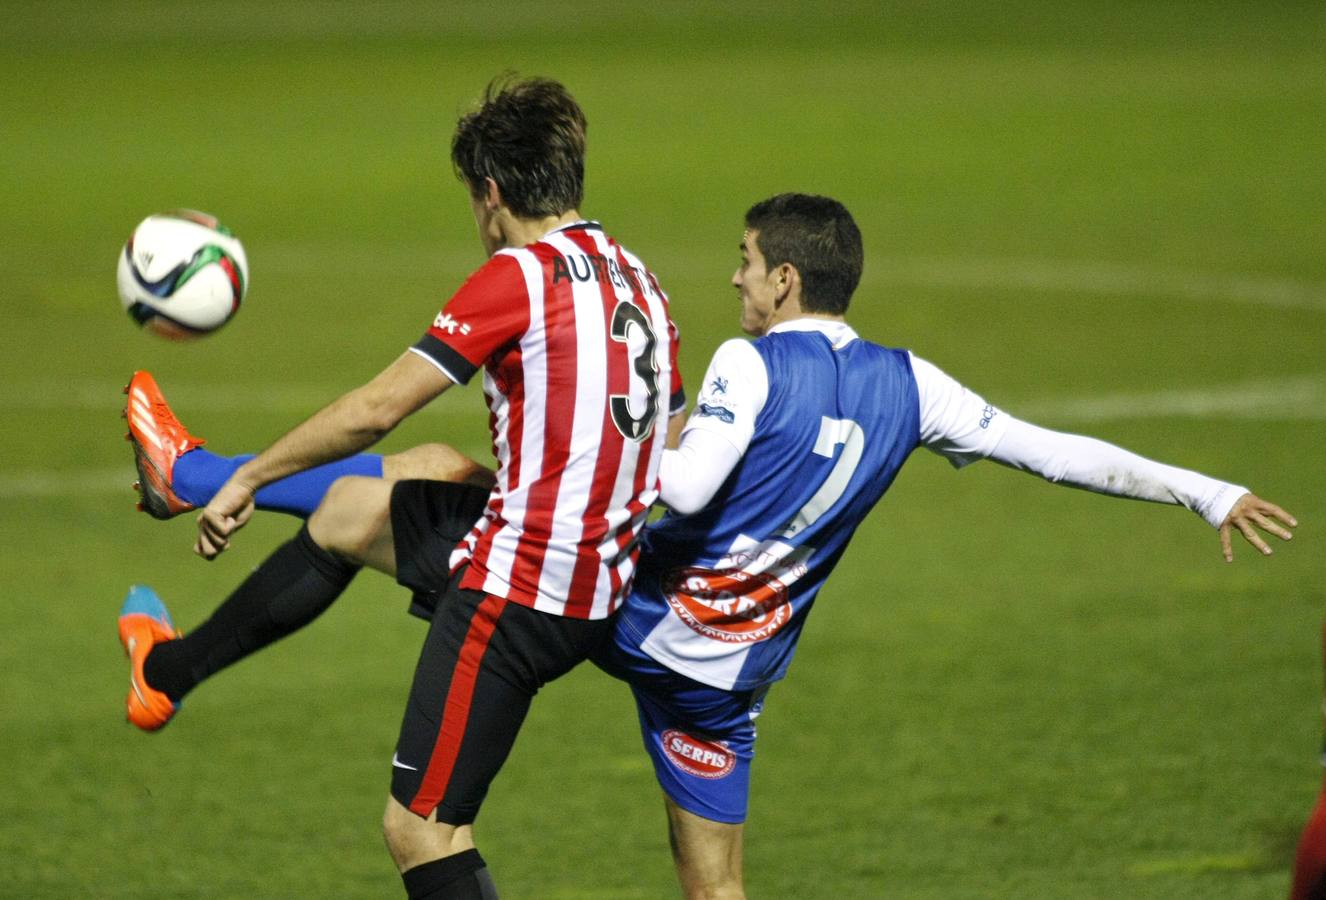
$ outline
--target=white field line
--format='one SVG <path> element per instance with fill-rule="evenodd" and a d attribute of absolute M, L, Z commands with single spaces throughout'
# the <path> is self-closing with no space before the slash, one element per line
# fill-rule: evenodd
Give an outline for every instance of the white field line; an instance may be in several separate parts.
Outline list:
<path fill-rule="evenodd" d="M 1326 285 L 1287 279 L 1232 274 L 1228 275 L 1138 266 L 1102 261 L 1042 260 L 1023 258 L 930 258 L 908 257 L 868 259 L 864 277 L 867 282 L 923 287 L 1012 290 L 1098 296 L 1159 297 L 1202 302 L 1218 302 L 1326 312 Z"/>
<path fill-rule="evenodd" d="M 1010 414 L 1049 426 L 1122 420 L 1182 418 L 1317 422 L 1326 421 L 1326 373 L 1279 378 L 1259 379 L 1211 388 L 1039 399 L 1013 403 L 1005 407 Z M 122 493 L 129 503 L 133 498 L 129 487 L 136 477 L 125 445 L 126 463 L 123 467 L 95 470 L 36 470 L 0 473 L 0 500 L 24 498 L 65 498 Z M 80 409 L 104 410 L 110 423 L 120 396 L 115 388 L 93 390 L 89 384 L 82 393 L 47 385 L 45 391 L 34 396 L 47 398 L 44 403 L 25 393 L 19 406 L 9 404 L 15 397 L 8 388 L 0 396 L 0 409 L 68 409 L 70 401 Z M 187 408 L 226 412 L 260 407 L 266 410 L 281 410 L 270 389 L 243 391 L 230 387 L 222 398 L 214 392 L 200 392 Z M 307 398 L 319 393 L 315 386 L 288 385 L 285 399 L 292 408 L 307 409 Z M 108 439 L 115 439 L 116 423 L 107 425 Z M 476 448 L 460 448 L 480 459 L 484 454 Z"/>
<path fill-rule="evenodd" d="M 1021 257 L 893 257 L 868 255 L 863 277 L 866 285 L 892 285 L 921 288 L 955 288 L 978 292 L 986 290 L 1034 292 L 1106 297 L 1165 298 L 1197 302 L 1216 302 L 1326 312 L 1326 283 L 1235 273 L 1217 273 L 1098 260 L 1044 259 Z M 381 247 L 356 245 L 324 246 L 274 244 L 267 248 L 266 270 L 279 277 L 302 277 L 326 272 L 325 257 L 335 257 L 339 270 L 366 274 L 385 269 L 430 280 L 462 277 L 476 265 L 476 253 L 446 253 L 431 245 Z M 731 260 L 703 255 L 684 258 L 661 273 L 664 277 L 713 278 L 715 290 L 724 291 L 731 273 Z"/>
<path fill-rule="evenodd" d="M 863 277 L 864 286 L 959 289 L 966 299 L 981 300 L 983 291 L 1019 291 L 1085 297 L 1148 298 L 1326 312 L 1326 282 L 1233 272 L 1225 273 L 1102 260 L 1051 259 L 1028 257 L 933 257 L 868 255 Z M 398 281 L 430 285 L 438 303 L 482 260 L 481 253 L 426 243 L 379 245 L 369 242 L 272 242 L 250 250 L 251 257 L 261 256 L 261 271 L 276 279 L 304 279 L 325 274 L 331 259 L 337 272 L 354 279 L 390 270 Z M 661 272 L 666 284 L 681 278 L 711 285 L 716 295 L 729 296 L 732 258 L 673 250 L 674 261 Z M 12 283 L 49 282 L 49 277 L 0 261 L 0 275 Z M 104 271 L 69 271 L 65 274 L 82 282 L 92 277 L 103 281 Z"/>
<path fill-rule="evenodd" d="M 1282 378 L 1259 379 L 1213 388 L 1096 395 L 1076 398 L 1047 398 L 1008 406 L 1010 414 L 1033 421 L 1058 422 L 1095 422 L 1116 420 L 1182 418 L 1294 421 L 1326 421 L 1326 373 Z"/>

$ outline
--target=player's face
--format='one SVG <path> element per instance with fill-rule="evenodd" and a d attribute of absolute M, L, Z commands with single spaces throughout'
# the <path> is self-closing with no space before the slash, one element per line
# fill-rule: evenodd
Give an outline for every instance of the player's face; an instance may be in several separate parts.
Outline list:
<path fill-rule="evenodd" d="M 732 277 L 732 283 L 738 290 L 742 306 L 741 327 L 744 332 L 753 336 L 761 336 L 771 327 L 777 308 L 777 274 L 768 272 L 766 261 L 756 242 L 758 231 L 747 229 L 744 234 L 741 245 L 742 262 Z"/>

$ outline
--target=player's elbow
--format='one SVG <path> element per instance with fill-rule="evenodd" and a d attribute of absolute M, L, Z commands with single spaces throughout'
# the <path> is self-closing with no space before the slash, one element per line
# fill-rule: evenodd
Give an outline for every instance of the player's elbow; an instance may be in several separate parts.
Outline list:
<path fill-rule="evenodd" d="M 374 396 L 372 392 L 362 390 L 351 393 L 344 398 L 346 409 L 346 417 L 353 430 L 362 438 L 372 443 L 380 439 L 393 430 L 408 413 L 408 410 L 401 410 L 387 398 Z"/>
<path fill-rule="evenodd" d="M 712 498 L 714 491 L 703 486 L 681 482 L 672 489 L 663 488 L 660 493 L 660 500 L 672 511 L 680 515 L 691 515 L 704 509 Z"/>
<path fill-rule="evenodd" d="M 665 496 L 662 499 L 664 504 L 673 512 L 680 515 L 690 515 L 700 511 L 704 507 L 703 503 L 695 502 L 689 499 L 669 498 Z"/>

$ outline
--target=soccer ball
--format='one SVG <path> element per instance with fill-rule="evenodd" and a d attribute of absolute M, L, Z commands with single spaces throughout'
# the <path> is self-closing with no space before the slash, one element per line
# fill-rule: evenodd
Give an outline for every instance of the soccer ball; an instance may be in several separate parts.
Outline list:
<path fill-rule="evenodd" d="M 131 317 L 144 328 L 163 337 L 178 340 L 194 338 L 221 328 L 238 310 L 249 284 L 246 253 L 238 240 L 211 215 L 190 210 L 176 210 L 148 217 L 136 227 L 119 258 L 116 281 L 121 302 Z"/>

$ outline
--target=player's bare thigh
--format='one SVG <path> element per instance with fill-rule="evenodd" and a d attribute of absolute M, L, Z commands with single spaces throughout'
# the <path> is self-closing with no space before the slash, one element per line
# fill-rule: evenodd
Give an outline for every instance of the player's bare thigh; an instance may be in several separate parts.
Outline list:
<path fill-rule="evenodd" d="M 392 488 L 399 479 L 422 479 L 470 483 L 486 487 L 493 484 L 493 472 L 443 443 L 421 445 L 383 458 L 383 478 L 346 476 L 334 482 L 308 522 L 311 537 L 322 547 L 348 559 L 394 576 L 396 571 L 395 553 L 390 510 Z"/>
<path fill-rule="evenodd" d="M 493 485 L 493 475 L 492 471 L 447 445 L 439 443 L 431 443 L 414 447 L 400 453 L 388 455 L 383 458 L 383 477 L 390 480 L 423 479 L 469 483 L 487 487 Z"/>
<path fill-rule="evenodd" d="M 690 900 L 741 900 L 745 897 L 742 873 L 743 824 L 722 823 L 703 818 L 681 808 L 665 796 L 671 846 L 678 876 L 685 896 Z"/>
<path fill-rule="evenodd" d="M 356 563 L 370 567 L 394 576 L 396 571 L 395 553 L 390 510 L 394 480 L 359 476 L 344 476 L 334 482 L 308 521 L 309 534 L 320 547 Z"/>

